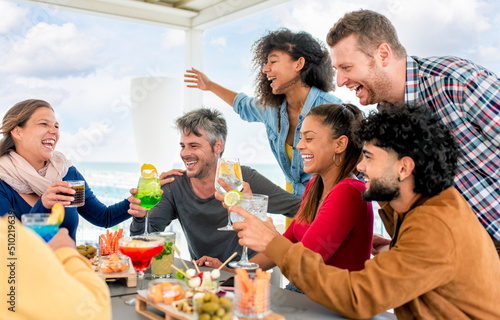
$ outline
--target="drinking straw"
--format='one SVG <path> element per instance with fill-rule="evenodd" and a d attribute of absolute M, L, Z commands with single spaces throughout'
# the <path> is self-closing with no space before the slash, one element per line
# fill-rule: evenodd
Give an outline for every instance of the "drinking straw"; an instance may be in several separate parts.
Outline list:
<path fill-rule="evenodd" d="M 181 257 L 180 252 L 174 243 L 173 245 L 172 243 L 172 247 L 174 250 L 178 255 L 180 259 L 184 266 L 185 266 L 186 270 L 189 269 L 185 262 L 184 261 Z"/>
<path fill-rule="evenodd" d="M 192 278 L 188 276 L 185 272 L 178 268 L 173 264 L 171 265 L 172 267 L 173 268 L 182 274 L 187 278 L 189 279 Z"/>
<path fill-rule="evenodd" d="M 192 260 L 193 265 L 194 265 L 196 270 L 199 275 L 200 271 L 195 261 L 196 260 Z"/>
<path fill-rule="evenodd" d="M 237 255 L 237 252 L 235 252 L 221 265 L 218 269 L 219 271 L 228 263 Z"/>

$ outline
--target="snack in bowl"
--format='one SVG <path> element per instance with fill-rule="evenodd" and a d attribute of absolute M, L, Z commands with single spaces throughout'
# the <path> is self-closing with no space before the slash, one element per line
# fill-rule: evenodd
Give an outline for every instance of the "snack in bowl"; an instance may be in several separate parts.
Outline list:
<path fill-rule="evenodd" d="M 166 304 L 170 304 L 176 301 L 184 298 L 184 286 L 182 282 L 175 279 L 161 279 L 157 280 L 154 280 L 149 283 L 149 287 L 148 297 L 156 303 L 161 302 Z"/>
<path fill-rule="evenodd" d="M 225 297 L 220 297 L 216 294 L 212 293 L 207 293 L 200 297 L 196 296 L 193 299 L 194 301 L 195 319 L 201 320 L 212 319 L 230 320 L 233 319 L 232 313 L 233 309 L 233 302 L 229 299 Z"/>
<path fill-rule="evenodd" d="M 97 252 L 97 249 L 91 245 L 78 245 L 77 248 L 78 252 L 83 256 L 89 259 L 95 257 Z"/>
<path fill-rule="evenodd" d="M 129 266 L 126 261 L 126 258 L 120 258 L 117 254 L 113 254 L 110 256 L 102 256 L 100 259 L 98 270 L 104 273 L 112 273 L 121 272 L 126 270 L 130 267 Z"/>

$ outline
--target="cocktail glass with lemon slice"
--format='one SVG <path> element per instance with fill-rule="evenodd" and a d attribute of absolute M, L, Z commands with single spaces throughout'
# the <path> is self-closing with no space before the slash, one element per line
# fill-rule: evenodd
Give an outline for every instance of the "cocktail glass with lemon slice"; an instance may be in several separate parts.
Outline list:
<path fill-rule="evenodd" d="M 244 209 L 253 215 L 264 221 L 265 221 L 267 217 L 267 213 L 269 197 L 266 195 L 259 194 L 243 193 L 240 200 L 237 205 Z M 254 270 L 259 268 L 259 264 L 248 261 L 248 248 L 244 245 L 240 261 L 234 261 L 228 264 L 232 268 L 240 268 L 248 270 Z M 235 212 L 230 212 L 230 218 L 234 224 L 234 222 L 241 222 L 245 219 Z"/>
<path fill-rule="evenodd" d="M 56 203 L 53 207 L 51 213 L 37 213 L 25 214 L 21 216 L 21 220 L 23 225 L 33 230 L 48 243 L 55 235 L 58 231 L 60 225 L 64 219 L 64 207 L 60 203 Z"/>
<path fill-rule="evenodd" d="M 158 203 L 161 199 L 161 187 L 160 182 L 156 168 L 150 164 L 144 164 L 141 168 L 141 176 L 137 187 L 138 191 L 135 197 L 141 200 L 140 205 L 146 208 L 145 223 L 145 235 L 149 234 L 148 228 L 149 226 L 148 218 L 149 214 L 149 210 Z"/>
<path fill-rule="evenodd" d="M 242 191 L 243 189 L 243 182 L 240 163 L 238 158 L 219 158 L 218 163 L 216 176 L 215 183 L 215 187 L 217 191 L 223 194 L 226 194 L 226 190 L 218 183 L 218 179 L 220 178 L 228 184 L 233 190 Z M 232 225 L 230 220 L 228 217 L 228 224 L 223 227 L 217 229 L 223 231 L 232 231 Z"/>

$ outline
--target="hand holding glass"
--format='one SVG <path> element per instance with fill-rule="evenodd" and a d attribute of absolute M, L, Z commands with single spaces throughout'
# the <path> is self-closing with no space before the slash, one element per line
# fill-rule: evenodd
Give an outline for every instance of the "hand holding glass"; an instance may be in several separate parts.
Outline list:
<path fill-rule="evenodd" d="M 240 163 L 238 158 L 219 158 L 218 160 L 217 171 L 215 181 L 215 188 L 219 193 L 224 194 L 227 192 L 219 183 L 218 180 L 220 178 L 230 186 L 234 190 L 243 191 L 243 182 Z M 219 228 L 216 230 L 225 231 L 233 231 L 230 219 L 228 219 L 228 224 L 224 227 Z"/>
<path fill-rule="evenodd" d="M 242 195 L 242 199 L 238 206 L 244 209 L 253 215 L 264 221 L 265 221 L 267 217 L 268 199 L 268 195 L 254 194 L 249 194 L 245 193 Z M 237 262 L 232 262 L 228 265 L 233 268 L 241 268 L 251 270 L 259 268 L 259 265 L 255 263 L 249 262 L 248 257 L 247 251 L 248 251 L 246 246 L 244 246 L 242 252 L 241 260 Z M 232 222 L 240 222 L 244 221 L 243 217 L 235 212 L 230 212 L 230 218 Z"/>
<path fill-rule="evenodd" d="M 141 176 L 137 187 L 138 191 L 135 197 L 141 200 L 140 205 L 146 208 L 145 223 L 145 230 L 144 235 L 149 235 L 148 229 L 149 225 L 148 218 L 149 214 L 149 210 L 158 203 L 161 199 L 161 187 L 159 178 L 155 166 L 144 164 L 141 169 Z"/>

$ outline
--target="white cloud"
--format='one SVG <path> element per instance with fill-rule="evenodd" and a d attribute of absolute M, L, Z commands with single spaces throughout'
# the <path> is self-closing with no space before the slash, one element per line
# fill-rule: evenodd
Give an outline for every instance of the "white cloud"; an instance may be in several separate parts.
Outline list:
<path fill-rule="evenodd" d="M 210 45 L 214 47 L 226 47 L 226 40 L 228 40 L 224 37 L 217 37 L 219 38 L 214 38 L 210 39 Z"/>
<path fill-rule="evenodd" d="M 66 23 L 62 25 L 49 24 L 42 22 L 28 30 L 25 37 L 19 40 L 15 43 L 7 54 L 0 58 L 0 73 L 14 73 L 18 75 L 25 75 L 43 77 L 49 77 L 54 76 L 58 77 L 78 73 L 87 73 L 103 62 L 98 60 L 98 54 L 101 47 L 99 41 L 78 30 L 73 23 Z"/>
<path fill-rule="evenodd" d="M 162 46 L 165 50 L 170 50 L 170 49 L 183 46 L 185 42 L 185 32 L 181 30 L 172 29 L 168 29 L 165 33 L 163 37 Z"/>
<path fill-rule="evenodd" d="M 293 0 L 285 5 L 290 9 L 284 10 L 278 7 L 273 10 L 273 16 L 277 16 L 282 21 L 282 25 L 293 30 L 305 30 L 325 43 L 327 32 L 338 19 L 348 12 L 360 9 L 370 9 L 385 15 L 389 18 L 397 30 L 400 40 L 410 55 L 424 56 L 439 55 L 454 55 L 469 59 L 490 68 L 498 67 L 498 63 L 488 66 L 486 62 L 499 59 L 495 49 L 500 42 L 500 21 L 498 13 L 500 5 L 497 1 L 487 0 L 452 0 L 446 1 L 424 0 L 361 0 L 348 1 L 342 0 L 311 0 L 306 3 L 299 0 Z"/>
<path fill-rule="evenodd" d="M 0 34 L 6 34 L 10 33 L 14 29 L 18 27 L 27 22 L 26 17 L 28 10 L 20 8 L 13 4 L 6 2 L 0 2 L 0 10 L 1 14 L 0 25 Z"/>

